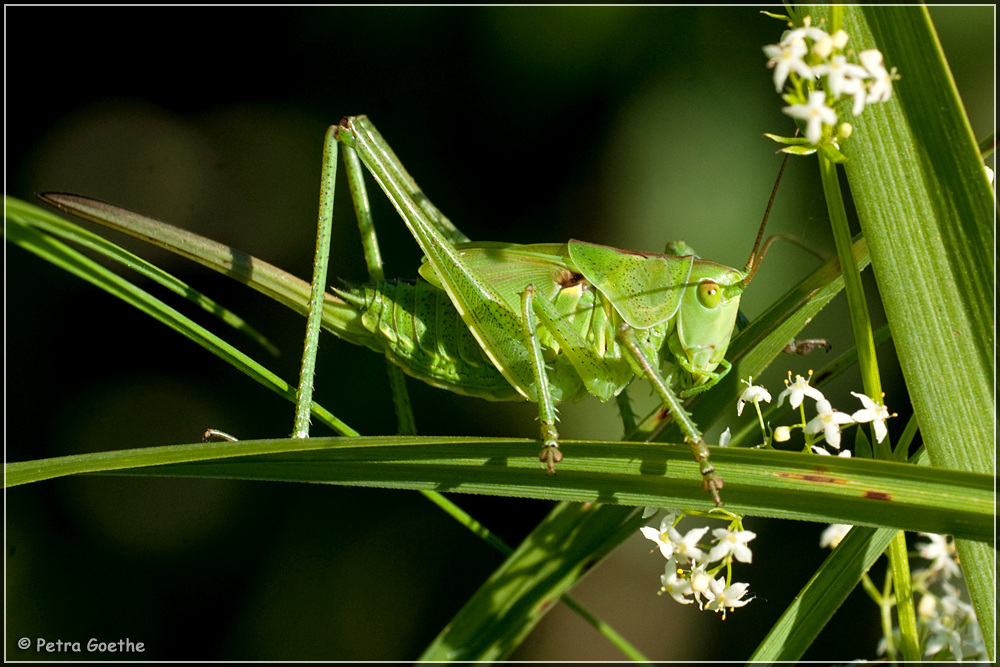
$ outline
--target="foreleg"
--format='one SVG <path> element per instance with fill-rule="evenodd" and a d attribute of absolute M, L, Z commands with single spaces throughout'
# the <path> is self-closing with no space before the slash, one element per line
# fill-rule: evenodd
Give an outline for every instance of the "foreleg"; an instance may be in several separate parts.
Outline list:
<path fill-rule="evenodd" d="M 711 494 L 716 505 L 721 507 L 722 503 L 719 492 L 723 486 L 722 478 L 717 474 L 708 459 L 710 454 L 702 434 L 688 412 L 682 407 L 680 400 L 663 379 L 657 367 L 651 362 L 643 351 L 632 327 L 624 323 L 619 327 L 617 338 L 642 367 L 654 390 L 669 410 L 691 448 L 693 456 L 698 463 L 702 479 L 702 486 L 705 491 Z"/>

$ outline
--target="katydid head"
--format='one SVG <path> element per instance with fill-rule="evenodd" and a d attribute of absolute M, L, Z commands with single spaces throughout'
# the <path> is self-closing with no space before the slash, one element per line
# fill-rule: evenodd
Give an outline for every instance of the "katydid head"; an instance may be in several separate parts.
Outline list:
<path fill-rule="evenodd" d="M 744 272 L 739 271 L 710 261 L 695 260 L 678 312 L 675 331 L 676 341 L 671 341 L 674 353 L 683 352 L 697 384 L 719 365 L 725 356 L 736 320 L 743 288 Z"/>

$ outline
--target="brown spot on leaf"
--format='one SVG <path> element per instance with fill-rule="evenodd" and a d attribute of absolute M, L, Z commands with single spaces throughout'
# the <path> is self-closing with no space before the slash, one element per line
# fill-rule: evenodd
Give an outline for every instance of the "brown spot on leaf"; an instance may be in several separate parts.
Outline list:
<path fill-rule="evenodd" d="M 879 491 L 867 491 L 863 494 L 865 498 L 890 501 L 892 500 L 891 494 Z"/>
<path fill-rule="evenodd" d="M 803 478 L 806 481 L 824 483 L 844 483 L 844 480 L 839 479 L 827 476 L 817 475 L 809 474 L 811 475 L 804 475 Z"/>
<path fill-rule="evenodd" d="M 838 483 L 845 483 L 845 480 L 820 474 L 803 474 L 795 473 L 775 472 L 775 476 L 791 479 L 796 479 L 809 482 L 837 484 Z"/>

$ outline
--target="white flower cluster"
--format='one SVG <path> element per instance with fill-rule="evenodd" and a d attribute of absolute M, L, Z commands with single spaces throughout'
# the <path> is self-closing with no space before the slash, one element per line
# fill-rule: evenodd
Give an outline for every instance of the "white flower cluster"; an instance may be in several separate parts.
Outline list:
<path fill-rule="evenodd" d="M 768 59 L 767 66 L 773 69 L 775 87 L 789 105 L 782 109 L 785 114 L 805 122 L 805 138 L 811 146 L 827 145 L 835 149 L 838 138 L 846 138 L 850 132 L 850 126 L 846 124 L 838 128 L 838 117 L 833 107 L 844 97 L 853 99 L 852 112 L 854 116 L 860 115 L 866 104 L 886 101 L 891 97 L 893 81 L 899 78 L 894 67 L 891 71 L 886 70 L 881 52 L 876 49 L 865 50 L 857 54 L 858 64 L 848 62 L 848 56 L 854 52 L 844 50 L 850 36 L 842 29 L 831 35 L 822 29 L 811 25 L 811 18 L 806 16 L 802 26 L 787 30 L 778 44 L 762 47 Z M 803 140 L 767 135 L 783 143 L 804 144 Z M 787 149 L 782 150 L 804 154 L 811 151 Z"/>
<path fill-rule="evenodd" d="M 726 513 L 731 519 L 729 527 L 713 529 L 712 534 L 714 538 L 709 545 L 701 544 L 701 540 L 709 530 L 708 526 L 691 529 L 683 535 L 675 528 L 684 514 L 669 509 L 658 530 L 647 525 L 640 529 L 644 536 L 655 543 L 667 561 L 661 580 L 660 594 L 666 592 L 679 603 L 688 604 L 697 601 L 700 609 L 721 612 L 725 620 L 726 610 L 732 611 L 747 604 L 752 598 L 744 599 L 749 583 L 732 583 L 732 560 L 750 564 L 753 555 L 747 543 L 756 537 L 755 533 L 742 529 L 742 518 Z M 726 576 L 717 576 L 724 567 L 727 571 Z"/>
<path fill-rule="evenodd" d="M 864 394 L 850 392 L 862 402 L 863 408 L 849 415 L 833 409 L 830 403 L 818 389 L 809 385 L 809 380 L 798 375 L 793 383 L 789 372 L 785 390 L 778 397 L 779 408 L 787 397 L 793 409 L 801 407 L 805 396 L 816 400 L 816 415 L 810 422 L 790 427 L 780 426 L 774 430 L 773 440 L 780 442 L 789 440 L 792 428 L 802 428 L 805 434 L 810 435 L 823 434 L 823 438 L 829 446 L 839 450 L 841 438 L 841 426 L 859 423 L 872 423 L 877 441 L 881 443 L 887 435 L 885 420 L 892 416 L 884 406 L 877 403 Z M 764 430 L 763 420 L 760 416 L 759 401 L 771 402 L 770 393 L 762 386 L 754 386 L 751 379 L 742 381 L 749 386 L 743 391 L 737 404 L 738 415 L 742 414 L 743 405 L 749 401 L 755 405 Z M 817 454 L 830 455 L 829 451 L 814 444 L 819 438 L 807 440 L 807 444 Z M 769 443 L 771 439 L 765 430 L 765 444 Z M 849 451 L 843 451 L 838 456 L 850 456 Z"/>
<path fill-rule="evenodd" d="M 931 541 L 915 544 L 920 558 L 930 561 L 929 567 L 912 570 L 913 588 L 919 599 L 917 605 L 917 618 L 920 644 L 924 657 L 938 661 L 988 660 L 988 655 L 974 608 L 963 599 L 963 579 L 954 545 L 948 536 L 926 533 L 919 533 Z M 883 639 L 879 646 L 879 654 L 885 653 L 889 643 Z"/>

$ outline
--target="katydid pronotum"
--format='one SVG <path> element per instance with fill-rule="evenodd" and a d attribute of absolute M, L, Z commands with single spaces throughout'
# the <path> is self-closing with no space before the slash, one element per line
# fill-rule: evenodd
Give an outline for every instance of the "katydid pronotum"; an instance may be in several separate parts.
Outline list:
<path fill-rule="evenodd" d="M 562 457 L 556 425 L 556 404 L 591 394 L 605 401 L 617 396 L 635 377 L 645 376 L 679 427 L 699 464 L 704 487 L 719 505 L 722 480 L 711 464 L 703 435 L 683 407 L 680 400 L 713 387 L 731 368 L 724 357 L 735 325 L 741 294 L 752 278 L 768 244 L 761 248 L 766 212 L 745 270 L 738 270 L 698 258 L 682 243 L 670 245 L 673 255 L 633 252 L 572 240 L 566 243 L 524 245 L 490 242 L 471 242 L 428 200 L 366 116 L 344 118 L 335 134 L 346 153 L 353 150 L 391 201 L 425 254 L 419 281 L 383 281 L 373 284 L 345 284 L 325 296 L 323 327 L 339 337 L 384 354 L 408 374 L 439 388 L 496 401 L 528 400 L 538 403 L 543 446 L 539 459 L 551 474 Z M 297 278 L 256 259 L 246 266 L 234 265 L 232 248 L 122 209 L 76 195 L 46 194 L 42 199 L 67 211 L 151 241 L 229 275 L 301 311 L 308 308 L 308 291 Z M 367 196 L 351 178 L 351 192 L 357 208 Z"/>

